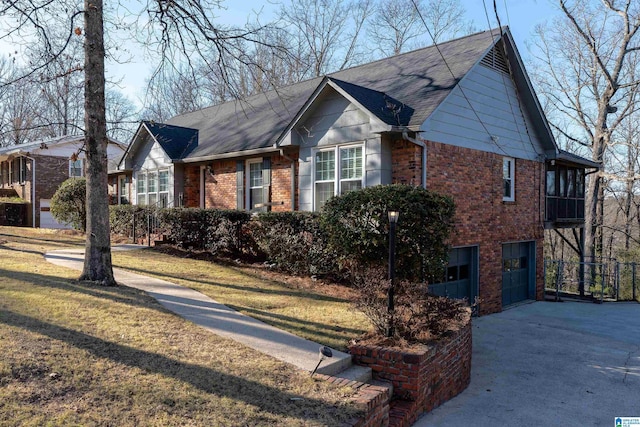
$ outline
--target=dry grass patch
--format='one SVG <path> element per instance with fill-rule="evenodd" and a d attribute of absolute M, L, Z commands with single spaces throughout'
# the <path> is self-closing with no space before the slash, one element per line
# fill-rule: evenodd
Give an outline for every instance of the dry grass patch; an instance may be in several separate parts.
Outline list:
<path fill-rule="evenodd" d="M 101 288 L 75 280 L 78 272 L 48 264 L 42 259 L 41 253 L 64 246 L 83 244 L 82 236 L 39 232 L 35 230 L 0 227 L 0 316 L 0 421 L 0 425 L 140 425 L 151 426 L 180 425 L 294 425 L 338 425 L 354 417 L 356 413 L 343 389 L 333 389 L 326 383 L 314 380 L 306 373 L 226 339 L 213 335 L 166 311 L 150 297 L 139 291 L 125 287 Z"/>
<path fill-rule="evenodd" d="M 309 279 L 292 278 L 274 273 L 259 267 L 243 267 L 225 266 L 204 260 L 175 256 L 179 252 L 164 253 L 156 248 L 137 251 L 113 253 L 114 265 L 134 272 L 159 278 L 194 289 L 236 310 L 294 334 L 343 351 L 351 340 L 360 336 L 371 329 L 371 322 L 360 312 L 353 309 L 353 298 L 352 291 L 339 286 L 314 282 Z"/>

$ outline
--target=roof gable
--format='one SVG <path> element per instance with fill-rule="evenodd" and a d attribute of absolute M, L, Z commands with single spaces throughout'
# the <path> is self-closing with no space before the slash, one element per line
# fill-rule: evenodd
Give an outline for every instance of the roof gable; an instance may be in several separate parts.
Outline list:
<path fill-rule="evenodd" d="M 413 108 L 390 96 L 383 92 L 373 90 L 333 78 L 329 80 L 333 82 L 360 105 L 384 123 L 391 126 L 408 126 L 411 119 L 415 111 Z"/>
<path fill-rule="evenodd" d="M 494 44 L 500 35 L 486 31 L 447 42 L 333 73 L 327 76 L 334 84 L 365 108 L 370 114 L 387 125 L 420 126 L 464 76 Z M 188 155 L 184 156 L 184 161 L 194 161 L 263 150 L 273 150 L 276 143 L 309 104 L 310 100 L 324 79 L 319 77 L 250 97 L 245 100 L 228 102 L 201 110 L 181 115 L 168 120 L 167 124 L 199 130 L 199 144 Z M 446 64 L 441 55 L 447 58 Z"/>
<path fill-rule="evenodd" d="M 162 148 L 171 160 L 180 160 L 189 154 L 198 144 L 198 130 L 196 129 L 182 127 L 168 124 L 145 121 L 144 124 L 149 133 Z"/>

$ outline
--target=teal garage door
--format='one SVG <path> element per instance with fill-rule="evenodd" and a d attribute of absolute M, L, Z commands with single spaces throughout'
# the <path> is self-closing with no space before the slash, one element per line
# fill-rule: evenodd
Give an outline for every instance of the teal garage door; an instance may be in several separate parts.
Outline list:
<path fill-rule="evenodd" d="M 474 302 L 475 298 L 478 294 L 478 256 L 477 247 L 465 247 L 452 249 L 449 256 L 449 261 L 444 278 L 438 283 L 431 283 L 429 286 L 429 292 L 434 295 L 443 296 L 459 299 L 466 298 L 470 303 Z"/>
<path fill-rule="evenodd" d="M 533 290 L 535 282 L 535 242 L 518 242 L 514 243 L 503 244 L 502 255 L 502 305 L 507 306 L 514 303 L 528 299 L 533 297 Z"/>

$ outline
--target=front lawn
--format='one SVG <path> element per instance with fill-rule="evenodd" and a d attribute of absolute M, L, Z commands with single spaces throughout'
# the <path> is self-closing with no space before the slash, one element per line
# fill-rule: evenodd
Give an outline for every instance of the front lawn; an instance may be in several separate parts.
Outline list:
<path fill-rule="evenodd" d="M 146 426 L 185 425 L 338 425 L 353 417 L 357 412 L 347 403 L 350 389 L 333 389 L 327 383 L 310 378 L 309 374 L 229 340 L 213 335 L 168 312 L 143 292 L 124 287 L 102 288 L 76 281 L 79 272 L 47 264 L 42 257 L 43 252 L 64 247 L 84 245 L 84 237 L 62 232 L 50 232 L 24 228 L 0 227 L 0 417 L 0 425 L 142 425 Z M 357 315 L 337 315 L 338 307 L 351 312 L 349 304 L 342 299 L 291 288 L 275 282 L 264 281 L 233 269 L 220 267 L 201 261 L 178 259 L 151 250 L 115 255 L 115 264 L 140 272 L 194 287 L 216 299 L 289 330 L 308 330 L 319 338 L 326 329 L 329 342 L 342 342 L 366 329 L 366 320 Z"/>
<path fill-rule="evenodd" d="M 130 252 L 113 252 L 114 265 L 140 274 L 156 277 L 194 289 L 236 310 L 297 335 L 339 350 L 345 350 L 349 341 L 362 335 L 372 327 L 369 320 L 360 312 L 353 309 L 349 290 L 335 285 L 328 285 L 308 279 L 286 277 L 256 268 L 222 266 L 208 261 L 191 258 L 164 253 L 154 248 Z"/>

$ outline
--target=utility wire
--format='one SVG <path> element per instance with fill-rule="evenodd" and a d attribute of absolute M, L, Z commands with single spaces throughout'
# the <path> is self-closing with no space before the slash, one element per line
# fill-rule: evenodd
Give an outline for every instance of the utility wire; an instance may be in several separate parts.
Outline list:
<path fill-rule="evenodd" d="M 465 93 L 462 87 L 458 84 L 458 88 L 479 122 L 493 143 L 501 152 L 507 156 L 510 156 L 498 142 L 498 138 L 493 136 L 480 117 L 478 113 Z M 434 46 L 441 57 L 445 65 L 452 77 L 456 80 L 458 79 L 451 68 L 437 43 L 424 18 L 416 3 L 416 0 L 412 0 L 413 5 L 426 30 L 433 42 Z"/>

